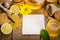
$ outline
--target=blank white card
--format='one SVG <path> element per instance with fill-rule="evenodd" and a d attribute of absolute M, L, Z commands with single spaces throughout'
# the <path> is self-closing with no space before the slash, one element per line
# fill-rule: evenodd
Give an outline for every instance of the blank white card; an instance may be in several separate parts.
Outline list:
<path fill-rule="evenodd" d="M 33 15 L 23 16 L 23 20 L 22 27 L 22 34 L 25 35 L 36 34 L 40 34 L 40 30 L 43 29 L 45 29 L 45 24 L 44 15 L 39 15 L 41 14 L 37 15 Z"/>

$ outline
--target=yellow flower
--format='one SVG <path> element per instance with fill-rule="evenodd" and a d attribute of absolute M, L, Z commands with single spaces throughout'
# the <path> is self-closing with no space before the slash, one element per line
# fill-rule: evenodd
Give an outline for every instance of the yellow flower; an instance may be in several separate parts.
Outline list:
<path fill-rule="evenodd" d="M 30 5 L 26 4 L 22 4 L 22 6 L 20 6 L 20 14 L 25 15 L 31 14 L 32 10 L 31 8 L 32 8 Z"/>

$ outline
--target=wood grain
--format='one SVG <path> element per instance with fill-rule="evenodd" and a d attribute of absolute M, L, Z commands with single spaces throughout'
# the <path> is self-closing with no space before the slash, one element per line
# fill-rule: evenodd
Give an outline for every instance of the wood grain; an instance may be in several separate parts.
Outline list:
<path fill-rule="evenodd" d="M 13 34 L 12 33 L 8 35 L 4 35 L 1 31 L 0 29 L 0 40 L 12 40 L 13 36 Z"/>
<path fill-rule="evenodd" d="M 22 35 L 22 30 L 19 29 L 13 32 L 13 40 L 40 40 L 40 36 L 38 35 Z"/>

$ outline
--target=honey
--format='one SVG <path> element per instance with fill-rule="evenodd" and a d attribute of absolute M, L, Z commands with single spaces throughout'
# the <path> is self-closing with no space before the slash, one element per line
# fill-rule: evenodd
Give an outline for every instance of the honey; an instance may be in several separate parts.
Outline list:
<path fill-rule="evenodd" d="M 60 24 L 58 20 L 54 19 L 53 19 L 49 20 L 49 22 L 47 23 L 46 30 L 48 31 L 50 38 L 50 40 L 58 40 L 59 32 L 59 26 L 60 28 L 59 24 Z"/>
<path fill-rule="evenodd" d="M 34 6 L 34 9 L 38 9 L 42 7 L 44 4 L 45 0 L 25 0 L 26 3 L 32 6 Z"/>

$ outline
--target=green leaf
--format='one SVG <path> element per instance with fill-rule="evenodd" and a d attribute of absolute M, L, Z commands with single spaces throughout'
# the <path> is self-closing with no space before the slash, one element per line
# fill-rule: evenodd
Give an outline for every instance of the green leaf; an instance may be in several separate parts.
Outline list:
<path fill-rule="evenodd" d="M 50 38 L 48 32 L 44 29 L 43 28 L 40 32 L 40 36 L 41 36 L 43 40 L 50 40 Z"/>

